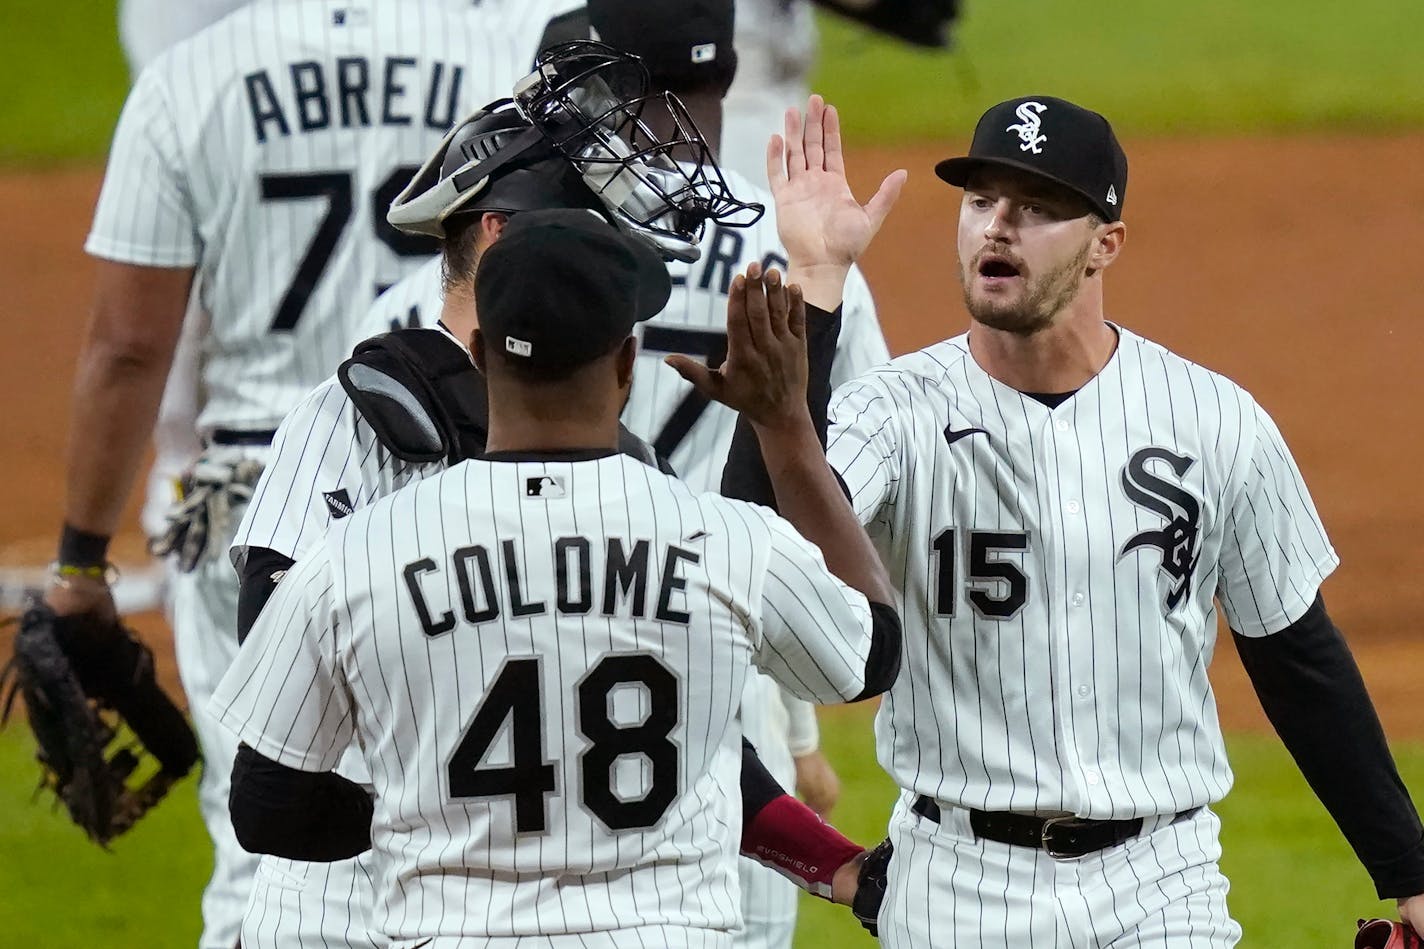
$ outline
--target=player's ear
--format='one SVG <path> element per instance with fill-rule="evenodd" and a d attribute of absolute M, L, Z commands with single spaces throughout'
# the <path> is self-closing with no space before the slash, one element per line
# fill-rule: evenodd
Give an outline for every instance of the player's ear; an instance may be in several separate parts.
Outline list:
<path fill-rule="evenodd" d="M 1117 257 L 1125 243 L 1126 225 L 1120 221 L 1099 223 L 1095 226 L 1086 267 L 1090 273 L 1095 273 L 1110 265 Z"/>
<path fill-rule="evenodd" d="M 481 330 L 477 326 L 473 331 L 470 343 L 471 356 L 475 366 L 481 374 L 486 374 L 486 361 L 485 338 Z"/>
<path fill-rule="evenodd" d="M 636 337 L 630 335 L 620 345 L 615 362 L 619 387 L 626 390 L 631 386 L 633 375 L 633 369 L 636 359 L 638 348 L 638 342 Z"/>
<path fill-rule="evenodd" d="M 509 220 L 508 214 L 490 211 L 482 214 L 480 224 L 481 247 L 487 247 L 500 237 Z"/>

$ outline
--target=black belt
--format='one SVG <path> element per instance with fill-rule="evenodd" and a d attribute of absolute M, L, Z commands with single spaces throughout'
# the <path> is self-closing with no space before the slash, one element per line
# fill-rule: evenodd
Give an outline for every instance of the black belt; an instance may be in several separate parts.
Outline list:
<path fill-rule="evenodd" d="M 988 812 L 970 809 L 970 825 L 976 837 L 1041 850 L 1056 858 L 1076 858 L 1123 843 L 1141 833 L 1143 826 L 1142 818 L 1115 820 L 1092 820 L 1070 816 L 1049 818 L 1008 812 Z M 941 819 L 940 806 L 932 799 L 920 794 L 911 806 L 912 812 L 937 824 Z M 1190 816 L 1199 809 L 1195 808 L 1176 814 L 1175 821 Z"/>
<path fill-rule="evenodd" d="M 210 444 L 225 446 L 263 446 L 270 445 L 276 434 L 275 430 L 237 430 L 220 428 L 212 431 L 208 438 Z"/>

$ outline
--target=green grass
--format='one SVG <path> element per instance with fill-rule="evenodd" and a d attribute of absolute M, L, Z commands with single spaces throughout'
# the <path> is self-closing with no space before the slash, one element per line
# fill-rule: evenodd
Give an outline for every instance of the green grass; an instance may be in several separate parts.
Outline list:
<path fill-rule="evenodd" d="M 21 726 L 0 735 L 0 886 L 0 929 L 6 945 L 57 947 L 104 946 L 110 949 L 192 945 L 198 933 L 198 898 L 210 868 L 208 848 L 196 807 L 195 782 L 189 780 L 107 854 L 87 842 L 62 814 L 51 813 L 47 799 L 30 801 L 36 771 L 31 759 L 31 739 Z M 1355 917 L 1390 913 L 1393 906 L 1376 903 L 1366 875 L 1275 739 L 1239 735 L 1229 742 L 1239 784 L 1219 809 L 1224 823 L 1224 869 L 1232 881 L 1231 910 L 1244 927 L 1246 947 L 1348 945 Z M 823 739 L 843 781 L 843 795 L 833 819 L 851 837 L 867 843 L 881 839 L 894 789 L 872 758 L 869 714 L 860 708 L 829 712 L 823 719 Z M 848 949 L 875 946 L 842 908 L 804 898 L 797 944 L 802 949 Z M 1396 748 L 1406 783 L 1424 788 L 1424 745 Z"/>
<path fill-rule="evenodd" d="M 1131 134 L 1259 133 L 1325 129 L 1380 130 L 1424 125 L 1424 61 L 1418 42 L 1424 31 L 1424 4 L 1389 0 L 1357 0 L 1345 5 L 1329 0 L 1201 0 L 1192 4 L 1157 0 L 1107 0 L 1091 4 L 1046 0 L 966 0 L 953 52 L 916 52 L 896 42 L 878 39 L 832 18 L 825 18 L 817 88 L 842 107 L 851 139 L 889 142 L 966 137 L 987 105 L 1019 94 L 1054 94 L 1079 101 L 1107 114 L 1121 131 Z"/>
<path fill-rule="evenodd" d="M 1244 930 L 1243 947 L 1313 947 L 1350 945 L 1356 917 L 1394 914 L 1393 903 L 1378 903 L 1368 878 L 1318 801 L 1314 798 L 1278 741 L 1268 737 L 1234 736 L 1228 743 L 1238 783 L 1218 809 L 1223 822 L 1223 869 L 1232 884 L 1228 905 Z M 865 843 L 881 840 L 895 789 L 873 759 L 868 715 L 857 709 L 822 713 L 822 739 L 843 781 L 843 796 L 831 819 L 849 835 Z M 800 949 L 847 949 L 876 946 L 843 908 L 803 896 L 796 946 Z M 1424 745 L 1412 744 L 1395 748 L 1405 782 L 1417 791 L 1424 787 Z"/>
<path fill-rule="evenodd" d="M 1263 0 L 1251 4 L 1234 0 L 1110 0 L 1089 4 L 1050 0 L 966 0 L 953 52 L 923 52 L 874 36 L 833 17 L 823 17 L 823 43 L 816 88 L 843 107 L 850 140 L 885 143 L 967 137 L 975 119 L 991 102 L 1022 93 L 1051 93 L 1077 99 L 1108 114 L 1124 134 L 1250 134 L 1323 130 L 1382 130 L 1424 127 L 1424 60 L 1418 45 L 1424 30 L 1424 3 L 1401 0 Z M 119 50 L 113 5 L 92 0 L 21 0 L 7 4 L 0 51 L 10 82 L 0 100 L 0 167 L 102 158 L 126 89 L 126 69 Z"/>
<path fill-rule="evenodd" d="M 7 0 L 0 32 L 0 62 L 4 62 L 5 89 L 0 98 L 0 165 L 44 166 L 61 161 L 102 159 L 127 90 L 127 71 L 118 42 L 115 4 L 88 0 Z"/>
<path fill-rule="evenodd" d="M 23 712 L 16 709 L 16 719 L 0 737 L 0 816 L 0 941 L 6 945 L 63 948 L 100 946 L 112 949 L 195 946 L 201 928 L 197 903 L 211 869 L 209 844 L 197 810 L 196 781 L 188 780 L 107 852 L 90 843 L 62 812 L 50 810 L 55 798 L 48 793 L 36 798 L 33 792 L 39 769 L 33 760 L 33 741 L 23 723 Z"/>

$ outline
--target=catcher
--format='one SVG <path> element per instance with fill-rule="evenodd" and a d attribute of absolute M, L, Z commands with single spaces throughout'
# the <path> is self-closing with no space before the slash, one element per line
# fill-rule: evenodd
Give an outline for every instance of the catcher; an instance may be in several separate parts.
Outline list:
<path fill-rule="evenodd" d="M 199 757 L 195 737 L 183 714 L 157 683 L 152 652 L 121 622 L 109 597 L 93 597 L 93 591 L 107 587 L 109 567 L 100 564 L 78 565 L 62 556 L 45 597 L 33 592 L 19 623 L 13 656 L 0 677 L 0 684 L 7 683 L 3 719 L 8 721 L 17 694 L 23 694 L 41 768 L 41 787 L 52 790 L 87 837 L 102 846 L 129 829 L 192 769 Z M 90 603 L 98 598 L 100 607 L 72 611 L 77 602 Z"/>

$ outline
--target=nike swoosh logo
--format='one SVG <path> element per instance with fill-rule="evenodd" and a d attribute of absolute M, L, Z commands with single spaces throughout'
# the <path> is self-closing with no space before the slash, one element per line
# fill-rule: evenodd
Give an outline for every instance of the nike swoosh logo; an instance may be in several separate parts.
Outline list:
<path fill-rule="evenodd" d="M 944 436 L 948 444 L 953 444 L 963 438 L 973 434 L 989 434 L 985 429 L 972 427 L 960 430 L 953 430 L 952 425 L 946 427 L 944 431 Z"/>

